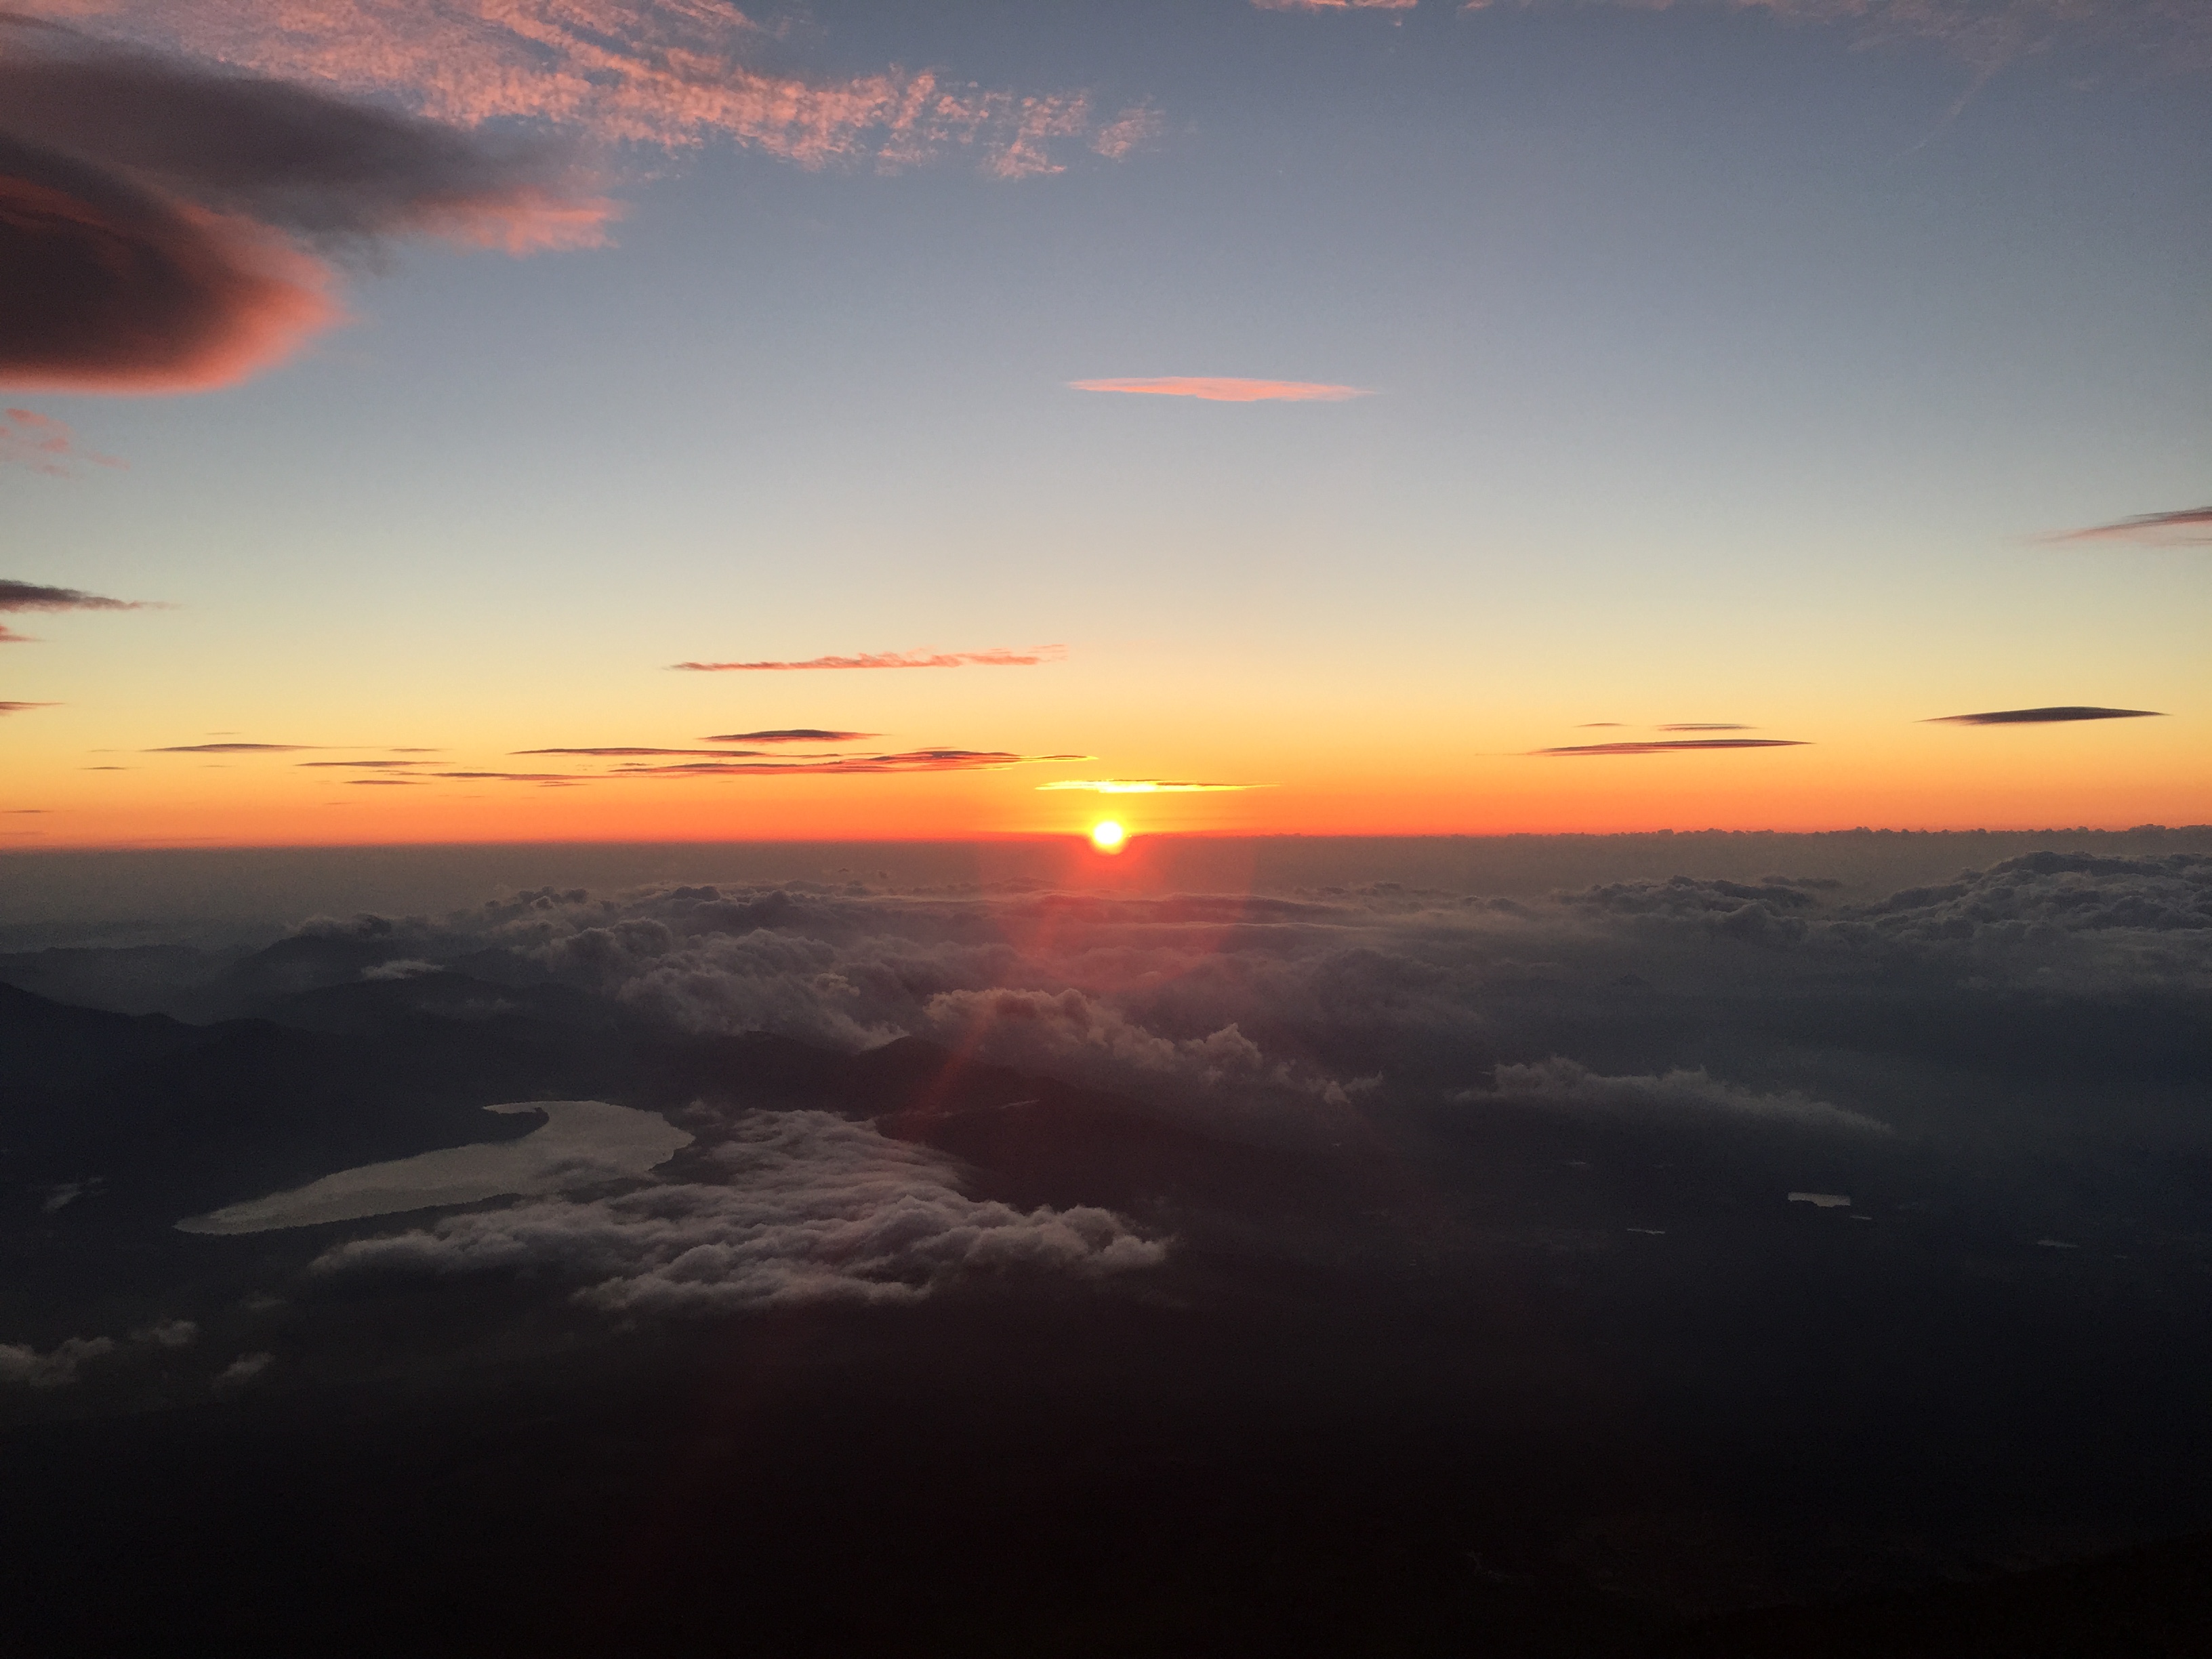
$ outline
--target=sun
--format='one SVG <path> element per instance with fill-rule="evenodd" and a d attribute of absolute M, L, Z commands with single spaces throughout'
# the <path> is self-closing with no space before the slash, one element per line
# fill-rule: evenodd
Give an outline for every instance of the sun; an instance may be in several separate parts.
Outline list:
<path fill-rule="evenodd" d="M 1093 826 L 1090 833 L 1093 846 L 1101 853 L 1114 854 L 1121 850 L 1127 838 L 1127 831 L 1122 824 L 1114 820 L 1103 820 Z"/>

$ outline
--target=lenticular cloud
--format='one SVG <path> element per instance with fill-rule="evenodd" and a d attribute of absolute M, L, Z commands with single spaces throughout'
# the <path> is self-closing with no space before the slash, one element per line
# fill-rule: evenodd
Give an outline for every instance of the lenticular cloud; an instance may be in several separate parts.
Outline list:
<path fill-rule="evenodd" d="M 227 385 L 284 358 L 341 315 L 325 250 L 411 235 L 520 252 L 599 243 L 611 212 L 557 149 L 541 143 L 494 140 L 301 87 L 162 58 L 27 19 L 0 16 L 0 385 L 39 389 L 173 392 Z"/>

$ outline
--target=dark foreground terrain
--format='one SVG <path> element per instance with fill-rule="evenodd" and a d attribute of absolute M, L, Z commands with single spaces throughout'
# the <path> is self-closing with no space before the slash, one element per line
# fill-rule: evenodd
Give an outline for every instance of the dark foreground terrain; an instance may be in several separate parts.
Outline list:
<path fill-rule="evenodd" d="M 1304 1029 L 1229 1004 L 1176 1032 L 1172 1006 L 1032 987 L 945 1004 L 946 959 L 887 956 L 879 906 L 832 975 L 823 952 L 767 981 L 729 953 L 810 950 L 845 922 L 792 899 L 662 896 L 652 929 L 625 913 L 565 955 L 386 927 L 323 929 L 169 980 L 180 1017 L 75 1006 L 0 985 L 0 1608 L 8 1653 L 975 1655 L 2075 1656 L 2212 1653 L 2211 1163 L 2198 1122 L 2212 1053 L 2204 994 L 2163 927 L 2131 980 L 2057 976 L 2072 960 L 2031 930 L 2032 973 L 1986 950 L 1960 969 L 1818 953 L 1796 888 L 1621 887 L 1634 926 L 1409 920 L 1348 939 L 1336 913 L 1146 914 L 1146 926 L 1206 931 L 1173 997 L 1227 998 L 1206 975 L 1230 961 L 1280 1011 L 1318 986 Z M 191 1234 L 175 1222 L 364 1164 L 459 1146 L 521 1144 L 544 1119 L 485 1104 L 580 1098 L 659 1114 L 694 1139 L 648 1176 L 578 1173 L 558 1190 L 259 1233 Z M 803 982 L 840 1009 L 894 1000 L 996 1023 L 855 1045 L 724 1026 L 624 989 L 780 997 Z M 2051 865 L 2003 878 L 2141 917 L 2150 873 Z M 1128 969 L 1125 914 L 1076 917 Z"/>

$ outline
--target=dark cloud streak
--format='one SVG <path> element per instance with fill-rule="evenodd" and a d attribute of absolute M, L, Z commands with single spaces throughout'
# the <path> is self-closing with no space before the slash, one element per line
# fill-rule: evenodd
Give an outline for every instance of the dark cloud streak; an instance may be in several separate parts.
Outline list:
<path fill-rule="evenodd" d="M 1800 740 L 1755 738 L 1717 738 L 1654 741 L 1632 741 L 1549 748 L 1528 752 L 1535 757 L 1588 757 L 1648 755 L 1683 751 L 1753 749 L 1808 745 Z"/>
<path fill-rule="evenodd" d="M 2139 515 L 2109 524 L 2066 532 L 2052 538 L 2058 541 L 2138 540 L 2191 544 L 2212 544 L 2212 506 Z"/>
<path fill-rule="evenodd" d="M 1933 718 L 1924 722 L 1972 726 L 2060 723 L 2118 719 L 2164 717 L 2161 712 L 2081 706 L 2058 706 L 1996 711 Z"/>

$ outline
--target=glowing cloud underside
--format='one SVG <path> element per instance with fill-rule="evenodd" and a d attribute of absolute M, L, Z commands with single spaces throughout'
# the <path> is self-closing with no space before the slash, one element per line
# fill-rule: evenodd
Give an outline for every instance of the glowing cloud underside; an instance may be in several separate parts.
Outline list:
<path fill-rule="evenodd" d="M 1170 397 L 1243 403 L 1266 401 L 1316 402 L 1342 401 L 1374 395 L 1370 390 L 1342 385 L 1224 377 L 1161 377 L 1154 378 L 1088 380 L 1068 382 L 1073 390 Z"/>

